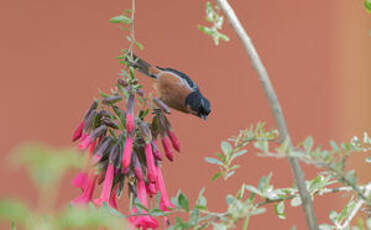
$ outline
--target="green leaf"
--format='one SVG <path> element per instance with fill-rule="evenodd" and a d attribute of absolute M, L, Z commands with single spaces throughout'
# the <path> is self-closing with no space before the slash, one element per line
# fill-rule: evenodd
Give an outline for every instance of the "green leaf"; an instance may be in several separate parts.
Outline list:
<path fill-rule="evenodd" d="M 236 171 L 230 171 L 225 177 L 225 179 L 227 179 L 236 173 L 234 172 Z"/>
<path fill-rule="evenodd" d="M 290 202 L 291 206 L 294 207 L 300 206 L 302 203 L 301 199 L 298 195 L 297 197 L 294 197 Z"/>
<path fill-rule="evenodd" d="M 135 44 L 138 48 L 139 50 L 143 50 L 144 48 L 144 47 L 141 43 L 137 42 L 135 42 Z"/>
<path fill-rule="evenodd" d="M 218 172 L 214 174 L 212 178 L 212 181 L 214 181 L 219 178 L 222 174 L 221 172 Z"/>
<path fill-rule="evenodd" d="M 303 146 L 305 150 L 305 152 L 308 152 L 306 153 L 310 152 L 313 146 L 313 138 L 310 136 L 306 138 L 303 143 Z"/>
<path fill-rule="evenodd" d="M 215 153 L 220 160 L 225 163 L 226 159 L 225 155 L 224 155 L 220 153 Z"/>
<path fill-rule="evenodd" d="M 261 193 L 257 188 L 251 185 L 247 185 L 246 184 L 245 189 L 253 193 L 260 195 Z"/>
<path fill-rule="evenodd" d="M 185 195 L 182 193 L 180 193 L 178 197 L 178 201 L 180 205 L 185 211 L 189 212 L 189 202 Z"/>
<path fill-rule="evenodd" d="M 121 16 L 116 16 L 111 18 L 109 21 L 112 23 L 118 23 L 131 24 L 132 22 L 132 20 L 126 16 L 124 15 L 119 15 Z"/>
<path fill-rule="evenodd" d="M 331 140 L 330 143 L 330 145 L 335 152 L 340 152 L 340 148 L 338 146 L 335 141 Z"/>
<path fill-rule="evenodd" d="M 229 155 L 230 154 L 232 150 L 232 146 L 230 145 L 231 144 L 225 141 L 222 141 L 221 144 L 221 148 L 223 151 L 225 155 Z"/>
<path fill-rule="evenodd" d="M 198 198 L 196 204 L 200 207 L 198 208 L 203 207 L 206 209 L 207 203 L 207 201 L 204 195 L 203 194 L 205 190 L 205 188 L 202 188 L 200 192 L 199 193 Z"/>
<path fill-rule="evenodd" d="M 285 208 L 283 200 L 282 202 L 278 202 L 280 203 L 274 205 L 274 210 L 278 218 L 282 219 L 286 219 L 286 217 L 284 213 L 284 208 Z"/>
<path fill-rule="evenodd" d="M 213 230 L 227 230 L 227 228 L 224 224 L 220 223 L 214 223 L 213 226 Z"/>
<path fill-rule="evenodd" d="M 229 194 L 226 196 L 226 201 L 228 205 L 231 205 L 235 199 L 235 197 Z"/>
<path fill-rule="evenodd" d="M 234 159 L 243 155 L 247 153 L 247 150 L 242 150 L 238 152 L 233 154 L 231 158 L 231 160 L 235 160 Z"/>
<path fill-rule="evenodd" d="M 254 209 L 251 213 L 251 215 L 258 215 L 263 213 L 266 212 L 266 208 L 256 208 L 258 209 Z"/>
<path fill-rule="evenodd" d="M 204 157 L 205 161 L 211 164 L 215 164 L 223 166 L 223 163 L 217 159 L 209 157 L 205 157 L 205 159 Z"/>
<path fill-rule="evenodd" d="M 267 141 L 256 141 L 258 142 L 254 142 L 254 147 L 260 150 L 265 153 L 267 153 L 269 149 L 269 146 Z"/>
<path fill-rule="evenodd" d="M 345 176 L 345 177 L 350 183 L 355 184 L 357 183 L 357 176 L 354 170 L 352 170 L 348 172 Z"/>
<path fill-rule="evenodd" d="M 319 224 L 319 229 L 322 230 L 334 230 L 334 227 L 328 224 L 321 224 L 320 226 Z"/>
<path fill-rule="evenodd" d="M 205 26 L 199 25 L 198 26 L 199 30 L 205 34 L 208 35 L 212 35 L 214 31 L 210 28 Z"/>

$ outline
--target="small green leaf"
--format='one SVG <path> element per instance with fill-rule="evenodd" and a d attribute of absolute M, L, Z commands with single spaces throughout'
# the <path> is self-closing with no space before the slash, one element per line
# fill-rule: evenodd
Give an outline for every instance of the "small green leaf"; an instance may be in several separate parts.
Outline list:
<path fill-rule="evenodd" d="M 290 202 L 291 206 L 294 207 L 300 206 L 302 203 L 301 199 L 298 195 L 297 197 L 294 197 Z"/>
<path fill-rule="evenodd" d="M 245 189 L 253 193 L 260 195 L 261 193 L 257 188 L 251 185 L 247 185 L 246 184 Z"/>
<path fill-rule="evenodd" d="M 112 23 L 120 23 L 129 24 L 133 21 L 131 19 L 124 15 L 119 15 L 121 16 L 116 16 L 111 18 L 109 21 Z"/>
<path fill-rule="evenodd" d="M 328 224 L 321 224 L 319 227 L 320 230 L 334 230 L 334 227 Z"/>
<path fill-rule="evenodd" d="M 330 146 L 332 147 L 335 152 L 340 152 L 340 148 L 338 146 L 335 141 L 331 140 L 330 142 Z"/>
<path fill-rule="evenodd" d="M 260 150 L 265 153 L 267 153 L 269 149 L 269 146 L 267 141 L 256 141 L 258 142 L 254 142 L 254 147 Z"/>
<path fill-rule="evenodd" d="M 278 202 L 280 203 L 274 205 L 274 210 L 278 218 L 282 219 L 286 219 L 286 217 L 284 213 L 284 208 L 285 208 L 283 200 L 282 202 Z"/>
<path fill-rule="evenodd" d="M 354 170 L 352 170 L 348 172 L 345 176 L 345 177 L 350 183 L 355 184 L 357 183 L 357 176 Z"/>
<path fill-rule="evenodd" d="M 211 164 L 214 164 L 221 165 L 222 167 L 223 163 L 222 162 L 214 158 L 209 157 L 205 157 L 205 161 Z"/>
<path fill-rule="evenodd" d="M 236 171 L 230 171 L 225 177 L 225 179 L 227 179 L 236 173 L 234 172 Z"/>
<path fill-rule="evenodd" d="M 204 195 L 203 194 L 205 190 L 205 188 L 202 188 L 200 192 L 199 193 L 198 198 L 196 203 L 198 207 L 198 209 L 206 209 L 207 203 L 207 201 Z"/>
<path fill-rule="evenodd" d="M 235 199 L 234 196 L 233 196 L 229 194 L 226 196 L 226 201 L 228 205 L 231 205 Z"/>
<path fill-rule="evenodd" d="M 258 215 L 263 213 L 266 212 L 266 208 L 256 208 L 258 209 L 254 209 L 251 213 L 251 215 Z"/>
<path fill-rule="evenodd" d="M 185 195 L 182 193 L 180 193 L 178 197 L 178 201 L 180 206 L 186 211 L 189 212 L 189 202 Z"/>
<path fill-rule="evenodd" d="M 214 181 L 219 178 L 222 174 L 221 172 L 218 172 L 214 174 L 212 178 L 212 181 Z"/>
<path fill-rule="evenodd" d="M 305 150 L 305 152 L 308 152 L 306 153 L 310 152 L 313 146 L 313 138 L 310 136 L 306 138 L 303 143 L 303 146 Z"/>
<path fill-rule="evenodd" d="M 243 155 L 247 153 L 247 150 L 242 150 L 238 152 L 233 154 L 231 158 L 231 160 L 235 160 L 234 159 Z"/>
<path fill-rule="evenodd" d="M 225 155 L 229 155 L 230 154 L 232 150 L 232 146 L 230 145 L 231 144 L 225 141 L 222 141 L 221 144 L 221 148 L 223 151 Z"/>
<path fill-rule="evenodd" d="M 135 43 L 139 50 L 143 50 L 144 48 L 144 47 L 141 43 L 137 42 L 135 42 Z"/>

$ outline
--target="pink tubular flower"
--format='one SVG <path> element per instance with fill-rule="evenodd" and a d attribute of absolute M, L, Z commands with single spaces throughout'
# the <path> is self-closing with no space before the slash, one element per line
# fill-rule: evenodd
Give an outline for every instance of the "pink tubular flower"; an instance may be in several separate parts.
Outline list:
<path fill-rule="evenodd" d="M 94 138 L 92 136 L 88 135 L 83 139 L 82 139 L 78 146 L 78 147 L 80 150 L 84 150 L 88 148 L 90 145 L 91 144 L 92 144 Z"/>
<path fill-rule="evenodd" d="M 117 183 L 114 187 L 112 191 L 111 196 L 109 201 L 109 205 L 115 209 L 118 210 L 118 208 L 116 198 L 116 192 L 119 184 Z"/>
<path fill-rule="evenodd" d="M 94 170 L 91 170 L 89 177 L 84 190 L 82 194 L 78 197 L 73 200 L 72 203 L 73 204 L 85 204 L 89 203 L 92 199 L 95 186 L 97 178 L 97 175 L 95 175 Z"/>
<path fill-rule="evenodd" d="M 83 128 L 85 124 L 83 120 L 78 127 L 76 129 L 73 134 L 73 136 L 72 141 L 74 142 L 79 139 L 80 139 L 81 135 L 82 137 L 83 129 Z"/>
<path fill-rule="evenodd" d="M 157 179 L 153 154 L 152 151 L 151 143 L 146 143 L 145 148 L 145 152 L 147 164 L 147 172 L 148 180 L 153 183 L 156 182 L 156 177 Z"/>
<path fill-rule="evenodd" d="M 87 186 L 88 180 L 88 176 L 85 172 L 81 172 L 79 173 L 75 176 L 75 177 L 72 182 L 73 186 L 77 188 L 81 188 L 82 190 L 83 191 L 84 191 L 86 184 Z"/>
<path fill-rule="evenodd" d="M 131 114 L 127 113 L 126 118 L 126 122 L 125 127 L 126 125 L 126 129 L 130 134 L 133 131 L 134 127 L 134 118 L 133 114 Z"/>
<path fill-rule="evenodd" d="M 147 194 L 151 196 L 149 197 L 151 197 L 157 193 L 157 191 L 156 184 L 154 183 L 148 183 L 146 186 Z"/>
<path fill-rule="evenodd" d="M 169 129 L 168 132 L 169 137 L 173 146 L 176 151 L 180 152 L 180 143 L 177 138 L 174 132 L 175 131 L 173 131 Z"/>
<path fill-rule="evenodd" d="M 159 190 L 161 194 L 160 207 L 163 211 L 167 211 L 169 206 L 171 208 L 175 208 L 175 207 L 171 202 L 169 199 L 166 189 L 165 184 L 164 182 L 162 173 L 160 167 L 157 167 L 157 177 L 158 175 L 156 186 L 157 184 L 157 189 Z"/>
<path fill-rule="evenodd" d="M 141 166 L 136 154 L 133 155 L 134 169 L 135 175 L 138 180 L 144 180 L 144 178 Z"/>
<path fill-rule="evenodd" d="M 122 165 L 124 169 L 128 168 L 130 164 L 131 160 L 132 149 L 133 145 L 133 137 L 129 135 L 128 136 L 126 140 L 123 154 L 122 161 Z"/>
<path fill-rule="evenodd" d="M 94 200 L 94 203 L 99 206 L 101 206 L 103 202 L 106 202 L 108 204 L 109 204 L 110 196 L 112 188 L 113 179 L 114 175 L 114 167 L 110 162 L 106 171 L 106 172 L 102 190 L 101 195 L 98 199 Z"/>
<path fill-rule="evenodd" d="M 139 216 L 136 218 L 134 223 L 135 227 L 140 228 L 146 229 L 148 228 L 157 229 L 159 225 L 156 219 L 151 216 L 147 215 L 141 215 L 143 216 Z M 146 207 L 148 206 L 147 199 L 147 195 L 145 183 L 143 180 L 138 180 L 137 183 L 137 196 L 140 203 Z M 146 210 L 142 210 L 142 214 L 146 214 Z"/>
<path fill-rule="evenodd" d="M 158 140 L 152 140 L 152 150 L 154 155 L 156 159 L 161 161 L 162 160 L 162 156 L 161 153 L 158 148 L 157 141 Z"/>
<path fill-rule="evenodd" d="M 126 125 L 126 131 L 127 129 L 128 133 L 132 133 L 132 132 L 134 128 L 134 104 L 135 106 L 134 95 L 132 94 L 130 94 L 128 98 L 126 106 L 127 108 L 126 118 L 126 122 L 125 127 Z"/>
<path fill-rule="evenodd" d="M 164 135 L 162 138 L 162 143 L 165 153 L 166 157 L 171 161 L 175 160 L 174 159 L 173 153 L 172 152 L 170 148 L 170 146 L 169 139 L 167 135 Z"/>

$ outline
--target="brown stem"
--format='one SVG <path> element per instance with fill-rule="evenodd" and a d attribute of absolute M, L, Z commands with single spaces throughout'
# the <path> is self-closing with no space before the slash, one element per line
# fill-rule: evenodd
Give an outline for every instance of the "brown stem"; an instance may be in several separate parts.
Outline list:
<path fill-rule="evenodd" d="M 288 132 L 285 120 L 279 101 L 271 83 L 269 76 L 251 40 L 227 0 L 215 0 L 221 8 L 243 44 L 246 51 L 250 59 L 251 63 L 257 74 L 260 82 L 268 99 L 274 118 L 282 139 L 289 142 L 289 151 L 292 150 L 291 140 Z M 318 227 L 311 198 L 307 190 L 305 182 L 304 174 L 298 161 L 298 160 L 292 157 L 288 157 L 291 168 L 294 175 L 295 181 L 298 187 L 304 210 L 308 227 L 311 230 L 317 230 Z"/>

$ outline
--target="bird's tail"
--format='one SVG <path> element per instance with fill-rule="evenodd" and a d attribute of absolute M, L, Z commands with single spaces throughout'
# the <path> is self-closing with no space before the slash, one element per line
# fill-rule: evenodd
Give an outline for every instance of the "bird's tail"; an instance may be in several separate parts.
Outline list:
<path fill-rule="evenodd" d="M 153 78 L 157 78 L 157 77 L 160 72 L 160 70 L 143 60 L 134 54 L 133 55 L 133 60 L 127 60 L 127 61 L 129 64 L 130 65 L 140 72 L 148 76 Z"/>

